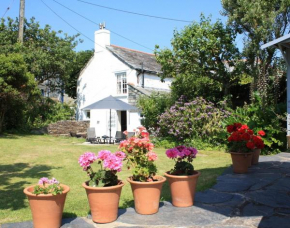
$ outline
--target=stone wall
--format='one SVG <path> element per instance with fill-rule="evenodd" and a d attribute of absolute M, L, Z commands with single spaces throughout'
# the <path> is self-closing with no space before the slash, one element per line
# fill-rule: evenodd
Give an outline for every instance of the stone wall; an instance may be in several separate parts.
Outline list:
<path fill-rule="evenodd" d="M 90 122 L 88 121 L 76 121 L 66 120 L 64 121 L 59 121 L 55 123 L 51 124 L 48 125 L 47 130 L 48 134 L 58 136 L 73 136 L 86 137 L 87 129 L 90 125 Z"/>

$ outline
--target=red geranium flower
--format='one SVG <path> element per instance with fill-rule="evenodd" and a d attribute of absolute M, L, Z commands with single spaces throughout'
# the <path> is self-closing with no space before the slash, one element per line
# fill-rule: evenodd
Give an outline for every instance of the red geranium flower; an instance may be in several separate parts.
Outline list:
<path fill-rule="evenodd" d="M 258 134 L 261 136 L 265 136 L 266 134 L 263 130 L 259 130 L 261 131 L 258 131 Z"/>
<path fill-rule="evenodd" d="M 254 149 L 255 148 L 255 144 L 254 143 L 249 141 L 250 142 L 247 142 L 246 146 L 250 149 Z"/>
<path fill-rule="evenodd" d="M 246 125 L 242 125 L 240 128 L 241 129 L 245 129 L 245 130 L 250 128 Z"/>
<path fill-rule="evenodd" d="M 251 135 L 253 135 L 254 131 L 253 133 L 253 130 L 248 129 L 248 131 L 247 132 Z"/>
<path fill-rule="evenodd" d="M 228 125 L 227 127 L 227 131 L 228 133 L 232 133 L 234 130 L 234 125 Z"/>

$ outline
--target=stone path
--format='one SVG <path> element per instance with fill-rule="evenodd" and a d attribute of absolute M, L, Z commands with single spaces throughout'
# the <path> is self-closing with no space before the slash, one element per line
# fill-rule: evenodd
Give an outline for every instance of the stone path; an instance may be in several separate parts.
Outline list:
<path fill-rule="evenodd" d="M 187 208 L 177 208 L 172 206 L 170 202 L 162 202 L 158 213 L 153 215 L 140 215 L 135 213 L 134 208 L 120 209 L 118 218 L 115 222 L 108 224 L 94 224 L 90 218 L 79 218 L 64 219 L 62 228 L 91 228 L 95 227 L 106 228 L 117 227 L 121 228 L 130 227 L 134 228 L 145 227 L 183 227 L 226 228 L 243 228 L 250 227 L 273 228 L 290 228 L 290 153 L 281 153 L 277 155 L 261 157 L 259 165 L 250 167 L 248 174 L 233 174 L 231 168 L 228 168 L 224 174 L 218 177 L 217 184 L 207 191 L 197 193 L 195 199 L 195 206 Z M 1 228 L 33 228 L 32 222 L 22 222 L 24 223 L 3 224 Z"/>

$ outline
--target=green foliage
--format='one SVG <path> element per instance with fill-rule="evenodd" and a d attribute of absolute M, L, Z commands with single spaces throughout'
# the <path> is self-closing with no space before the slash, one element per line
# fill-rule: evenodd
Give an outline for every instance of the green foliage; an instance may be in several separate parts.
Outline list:
<path fill-rule="evenodd" d="M 259 130 L 263 130 L 267 133 L 263 138 L 264 143 L 266 147 L 262 150 L 262 154 L 274 154 L 286 150 L 286 130 L 284 126 L 286 126 L 285 111 L 286 113 L 286 104 L 275 105 L 267 106 L 262 106 L 262 100 L 258 93 L 255 93 L 255 102 L 249 105 L 245 105 L 236 109 L 229 118 L 224 121 L 224 129 L 227 125 L 239 122 L 241 122 L 248 125 L 256 134 Z M 226 133 L 218 135 L 221 138 L 227 139 Z"/>
<path fill-rule="evenodd" d="M 7 22 L 3 19 L 1 20 L 0 27 L 0 53 L 18 53 L 22 55 L 28 67 L 28 71 L 33 74 L 38 83 L 50 82 L 48 85 L 52 91 L 59 88 L 62 89 L 67 80 L 75 53 L 73 50 L 76 47 L 77 43 L 76 39 L 78 35 L 74 36 L 69 36 L 61 31 L 53 31 L 49 25 L 47 25 L 43 28 L 40 27 L 39 23 L 35 21 L 35 18 L 31 18 L 29 22 L 25 19 L 24 28 L 24 39 L 23 44 L 17 43 L 18 24 L 18 20 L 14 20 L 8 17 Z"/>
<path fill-rule="evenodd" d="M 64 103 L 64 104 L 57 102 L 54 101 L 49 98 L 40 98 L 39 100 L 35 102 L 33 108 L 25 114 L 27 114 L 28 123 L 29 127 L 36 128 L 42 127 L 55 122 L 62 120 L 68 120 L 74 117 L 75 113 L 75 109 L 67 104 Z"/>
<path fill-rule="evenodd" d="M 244 70 L 248 74 L 254 79 L 252 82 L 252 92 L 258 90 L 262 97 L 264 102 L 268 103 L 278 102 L 286 99 L 285 94 L 281 94 L 282 89 L 280 87 L 281 81 L 284 85 L 282 86 L 285 87 L 285 82 L 282 77 L 285 73 L 281 68 L 281 59 L 282 61 L 282 66 L 286 66 L 275 46 L 269 47 L 263 50 L 259 49 L 261 45 L 267 43 L 284 35 L 289 34 L 290 30 L 289 16 L 290 4 L 290 0 L 222 0 L 223 10 L 224 8 L 223 15 L 228 17 L 228 24 L 236 31 L 244 35 L 244 46 L 242 55 L 246 60 Z M 269 90 L 268 86 L 270 81 L 270 77 L 274 77 L 274 82 Z"/>
<path fill-rule="evenodd" d="M 145 157 L 145 155 L 142 156 L 146 159 L 144 159 L 140 160 L 138 164 L 135 166 L 134 166 L 132 171 L 133 175 L 133 179 L 136 181 L 144 182 L 148 181 L 148 176 L 149 178 L 152 174 L 156 174 L 157 172 L 157 168 L 155 164 L 149 161 Z"/>
<path fill-rule="evenodd" d="M 118 178 L 115 172 L 113 172 L 110 170 L 101 170 L 101 169 L 91 174 L 92 175 L 90 180 L 89 182 L 89 186 L 94 187 L 95 187 L 114 186 L 118 184 Z"/>
<path fill-rule="evenodd" d="M 151 130 L 151 128 L 156 129 L 158 116 L 162 114 L 165 110 L 167 108 L 171 105 L 171 98 L 170 94 L 164 93 L 152 93 L 149 97 L 144 95 L 145 96 L 140 96 L 137 101 L 137 105 L 142 111 L 142 113 L 144 117 L 141 121 L 142 125 L 146 127 L 147 129 Z"/>
<path fill-rule="evenodd" d="M 62 194 L 63 190 L 64 190 L 63 187 L 59 186 L 61 185 L 59 184 L 53 183 L 55 184 L 50 184 L 46 186 L 47 185 L 40 186 L 42 185 L 37 185 L 34 187 L 33 194 L 39 195 L 40 194 L 51 194 L 53 195 Z"/>
<path fill-rule="evenodd" d="M 33 75 L 28 72 L 26 63 L 24 61 L 23 57 L 19 54 L 0 54 L 0 132 L 2 134 L 4 119 L 7 127 L 12 126 L 18 127 L 19 123 L 23 117 L 23 113 L 25 109 L 27 102 L 31 100 L 32 97 L 38 94 L 35 81 Z M 7 118 L 7 114 L 10 115 L 11 118 Z M 14 114 L 13 119 L 11 114 Z"/>
<path fill-rule="evenodd" d="M 171 42 L 172 50 L 168 49 L 159 50 L 158 46 L 156 46 L 155 54 L 158 62 L 161 64 L 163 73 L 162 78 L 171 77 L 175 78 L 171 86 L 173 97 L 176 99 L 183 95 L 189 99 L 193 99 L 198 96 L 201 96 L 208 100 L 216 102 L 223 100 L 225 96 L 232 95 L 232 101 L 243 99 L 247 96 L 246 89 L 249 87 L 245 86 L 242 91 L 235 88 L 240 85 L 240 75 L 241 77 L 240 66 L 242 63 L 239 51 L 234 42 L 236 35 L 235 31 L 228 26 L 224 26 L 222 22 L 218 20 L 217 22 L 212 23 L 210 18 L 206 18 L 202 15 L 199 23 L 195 22 L 187 26 L 180 32 L 174 30 L 174 36 Z"/>
<path fill-rule="evenodd" d="M 171 174 L 178 175 L 188 175 L 192 174 L 192 173 L 194 169 L 193 165 L 189 162 L 185 161 L 179 161 L 181 162 L 176 162 L 174 167 L 172 171 L 171 170 Z"/>
<path fill-rule="evenodd" d="M 154 143 L 155 147 L 160 148 L 166 148 L 164 149 L 172 148 L 178 145 L 177 144 L 177 143 L 171 139 L 173 138 L 171 137 L 151 137 L 152 139 L 152 143 Z"/>

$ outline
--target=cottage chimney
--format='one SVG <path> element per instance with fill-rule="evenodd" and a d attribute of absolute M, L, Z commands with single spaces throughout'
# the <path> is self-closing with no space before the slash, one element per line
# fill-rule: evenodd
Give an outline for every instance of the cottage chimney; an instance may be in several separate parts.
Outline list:
<path fill-rule="evenodd" d="M 107 45 L 110 45 L 110 31 L 105 29 L 105 23 L 102 23 L 98 26 L 100 26 L 100 29 L 97 31 L 95 31 L 95 50 L 96 54 L 98 52 L 104 51 Z"/>

